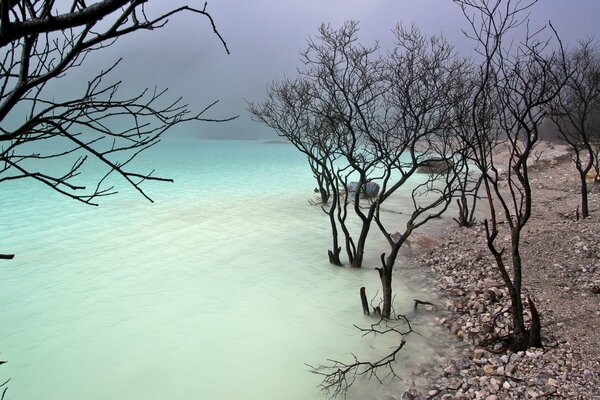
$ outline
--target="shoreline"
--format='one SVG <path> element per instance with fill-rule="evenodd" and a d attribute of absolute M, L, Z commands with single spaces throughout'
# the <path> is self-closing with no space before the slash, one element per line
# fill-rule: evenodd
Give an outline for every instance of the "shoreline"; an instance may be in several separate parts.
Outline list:
<path fill-rule="evenodd" d="M 456 337 L 457 358 L 442 361 L 428 369 L 419 368 L 407 380 L 412 386 L 402 394 L 402 399 L 484 399 L 488 400 L 542 398 L 600 399 L 600 279 L 600 244 L 596 239 L 600 226 L 600 185 L 589 185 L 590 218 L 576 221 L 575 210 L 580 200 L 577 174 L 570 158 L 563 150 L 554 151 L 555 145 L 544 143 L 540 153 L 548 152 L 532 166 L 530 176 L 534 194 L 533 214 L 522 239 L 524 267 L 523 276 L 523 297 L 531 296 L 542 318 L 543 349 L 532 348 L 525 352 L 499 352 L 501 344 L 493 339 L 509 334 L 510 329 L 509 296 L 485 242 L 485 232 L 480 223 L 472 228 L 459 228 L 451 218 L 437 230 L 426 229 L 424 233 L 417 234 L 411 249 L 413 267 L 410 272 L 419 274 L 435 285 L 442 298 L 435 318 L 439 327 Z M 486 204 L 480 203 L 480 211 Z"/>

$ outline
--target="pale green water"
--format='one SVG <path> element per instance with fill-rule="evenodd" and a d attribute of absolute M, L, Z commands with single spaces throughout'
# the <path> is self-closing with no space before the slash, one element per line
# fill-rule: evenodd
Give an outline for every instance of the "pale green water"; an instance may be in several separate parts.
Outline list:
<path fill-rule="evenodd" d="M 384 246 L 374 227 L 371 251 L 367 255 L 367 268 L 356 270 L 329 266 L 326 254 L 330 241 L 326 215 L 308 204 L 314 184 L 303 159 L 291 146 L 262 144 L 258 142 L 208 141 L 173 138 L 142 159 L 164 175 L 175 179 L 175 184 L 154 184 L 146 187 L 156 203 L 150 204 L 129 190 L 105 201 L 100 208 L 79 205 L 29 181 L 3 185 L 0 200 L 1 251 L 17 253 L 15 260 L 0 264 L 0 353 L 8 363 L 0 367 L 0 381 L 10 377 L 9 399 L 319 399 L 318 380 L 303 363 L 317 364 L 328 358 L 345 358 L 349 352 L 366 355 L 375 354 L 394 342 L 364 340 L 351 325 L 372 322 L 361 315 L 357 289 L 365 284 L 371 295 L 379 288 L 374 267 Z M 375 398 L 391 389 L 364 387 L 349 398 Z M 408 345 L 409 353 L 419 349 L 419 357 L 428 355 L 422 340 L 416 337 Z M 399 305 L 412 298 L 407 289 L 397 285 Z"/>

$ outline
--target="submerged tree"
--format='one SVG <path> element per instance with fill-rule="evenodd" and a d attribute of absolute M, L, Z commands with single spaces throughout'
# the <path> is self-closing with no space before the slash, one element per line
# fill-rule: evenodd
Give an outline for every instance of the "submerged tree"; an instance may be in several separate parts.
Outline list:
<path fill-rule="evenodd" d="M 414 26 L 409 29 L 399 25 L 395 31 L 397 46 L 391 54 L 387 64 L 389 89 L 386 93 L 382 124 L 386 126 L 381 136 L 370 138 L 382 161 L 383 173 L 381 195 L 371 206 L 377 225 L 389 243 L 389 253 L 381 255 L 381 266 L 378 270 L 383 293 L 382 315 L 388 319 L 392 315 L 392 277 L 398 253 L 413 231 L 442 214 L 451 202 L 456 180 L 456 144 L 448 133 L 453 121 L 452 94 L 456 89 L 455 77 L 464 73 L 465 62 L 457 57 L 452 46 L 440 36 L 426 37 Z M 405 228 L 400 232 L 392 233 L 385 220 L 385 214 L 381 207 L 384 201 L 399 191 L 407 188 L 411 191 Z M 422 169 L 425 173 L 417 174 Z"/>
<path fill-rule="evenodd" d="M 541 330 L 540 319 L 532 299 L 528 297 L 531 314 L 531 324 L 528 329 L 525 325 L 522 292 L 522 275 L 524 262 L 521 256 L 520 247 L 523 230 L 530 218 L 533 198 L 529 177 L 529 159 L 533 149 L 539 138 L 539 126 L 545 116 L 546 106 L 557 94 L 561 87 L 561 82 L 554 72 L 556 63 L 561 60 L 562 51 L 550 49 L 551 38 L 541 38 L 545 30 L 529 31 L 528 13 L 537 1 L 494 0 L 490 1 L 456 0 L 472 28 L 467 35 L 476 42 L 476 51 L 480 59 L 478 84 L 471 101 L 471 121 L 475 141 L 471 144 L 475 162 L 483 175 L 483 182 L 489 202 L 489 217 L 484 221 L 488 248 L 493 255 L 500 273 L 510 295 L 513 330 L 509 343 L 511 349 L 516 351 L 541 345 Z M 493 151 L 499 139 L 508 151 L 507 176 L 504 187 L 499 166 Z M 510 238 L 510 248 L 506 249 L 498 238 L 501 230 L 499 216 L 504 217 Z M 518 44 L 509 41 L 508 36 L 517 33 L 519 27 L 527 27 L 525 34 Z"/>
<path fill-rule="evenodd" d="M 363 334 L 399 334 L 397 345 L 379 359 L 363 360 L 352 354 L 350 361 L 332 360 L 325 364 L 310 366 L 312 372 L 322 377 L 321 389 L 333 397 L 345 396 L 350 386 L 360 378 L 374 379 L 380 382 L 389 377 L 397 377 L 396 368 L 399 355 L 406 342 L 405 336 L 411 334 L 412 328 L 406 316 L 392 314 L 392 274 L 399 251 L 414 231 L 443 213 L 451 202 L 456 185 L 456 177 L 462 161 L 456 157 L 460 143 L 450 133 L 456 118 L 454 103 L 460 80 L 454 78 L 466 73 L 467 62 L 457 57 L 452 46 L 439 36 L 426 37 L 414 26 L 408 29 L 399 25 L 395 31 L 397 46 L 385 61 L 384 76 L 386 87 L 375 121 L 377 125 L 367 137 L 369 148 L 373 153 L 373 157 L 379 160 L 378 168 L 382 190 L 369 206 L 368 211 L 389 244 L 389 252 L 381 255 L 381 265 L 378 270 L 383 292 L 383 301 L 380 308 L 379 321 L 366 328 L 359 328 Z M 408 216 L 402 232 L 392 232 L 388 213 L 381 205 L 403 190 L 408 204 L 401 209 Z"/>
<path fill-rule="evenodd" d="M 341 189 L 335 173 L 335 163 L 339 156 L 337 149 L 337 144 L 330 121 L 314 110 L 320 106 L 315 104 L 314 85 L 308 80 L 299 78 L 295 80 L 284 80 L 280 82 L 274 82 L 267 88 L 267 100 L 260 104 L 249 103 L 248 108 L 254 119 L 274 129 L 278 135 L 288 140 L 302 153 L 306 156 L 313 175 L 316 181 L 322 208 L 329 217 L 332 233 L 332 249 L 328 251 L 330 262 L 335 265 L 341 265 L 340 255 L 341 249 L 338 242 L 337 210 L 339 206 Z"/>
<path fill-rule="evenodd" d="M 349 21 L 337 30 L 327 25 L 321 25 L 317 39 L 311 39 L 301 58 L 305 68 L 300 71 L 301 75 L 314 82 L 317 109 L 313 110 L 330 122 L 343 167 L 336 171 L 336 176 L 345 190 L 339 201 L 338 216 L 344 233 L 347 255 L 352 266 L 359 268 L 363 263 L 366 242 L 374 215 L 374 209 L 364 212 L 361 206 L 361 197 L 364 192 L 364 187 L 376 177 L 380 161 L 377 153 L 373 150 L 370 138 L 379 134 L 379 124 L 383 95 L 387 89 L 384 79 L 384 64 L 380 54 L 378 43 L 368 47 L 360 43 L 358 36 L 359 27 L 357 21 Z M 356 241 L 348 230 L 345 223 L 347 208 L 351 203 L 360 221 L 360 229 Z M 351 179 L 356 181 L 356 187 L 351 191 L 348 184 Z"/>
<path fill-rule="evenodd" d="M 600 123 L 598 119 L 600 115 L 600 59 L 592 40 L 582 43 L 565 58 L 565 62 L 558 65 L 558 74 L 562 75 L 566 83 L 549 107 L 549 116 L 558 128 L 560 138 L 569 145 L 574 154 L 573 161 L 579 176 L 581 196 L 580 204 L 582 218 L 589 217 L 587 174 L 596 165 L 596 180 L 600 180 L 598 176 L 598 153 L 600 149 Z"/>
<path fill-rule="evenodd" d="M 180 99 L 166 99 L 166 90 L 145 90 L 135 96 L 121 96 L 119 92 L 120 83 L 105 83 L 118 61 L 111 64 L 90 79 L 78 96 L 65 100 L 55 100 L 51 86 L 58 80 L 83 64 L 90 54 L 110 46 L 119 38 L 137 31 L 158 29 L 164 26 L 172 15 L 188 12 L 204 16 L 227 51 L 227 46 L 217 31 L 212 17 L 206 8 L 178 7 L 153 16 L 145 7 L 147 1 L 105 0 L 90 3 L 78 0 L 58 2 L 51 0 L 25 0 L 21 1 L 2 1 L 0 7 L 0 43 L 2 62 L 2 73 L 0 77 L 0 182 L 24 179 L 33 179 L 66 196 L 86 204 L 96 205 L 99 198 L 117 193 L 115 186 L 109 182 L 112 176 L 119 176 L 151 202 L 141 184 L 147 181 L 171 181 L 154 175 L 154 171 L 140 172 L 130 167 L 130 162 L 141 152 L 156 144 L 164 132 L 176 125 L 188 121 L 223 121 L 223 119 L 210 119 L 202 116 L 215 102 L 199 112 L 191 112 Z M 104 170 L 99 176 L 94 172 L 98 170 Z"/>
<path fill-rule="evenodd" d="M 333 249 L 329 251 L 330 262 L 339 265 L 338 225 L 344 237 L 344 245 L 350 264 L 355 267 L 362 267 L 366 241 L 374 215 L 373 208 L 365 213 L 361 201 L 365 188 L 378 172 L 380 161 L 369 139 L 380 126 L 377 122 L 385 88 L 382 62 L 377 44 L 370 47 L 363 46 L 358 40 L 358 23 L 348 22 L 338 29 L 334 29 L 327 25 L 321 25 L 318 38 L 309 40 L 308 48 L 300 55 L 305 68 L 299 70 L 299 78 L 293 81 L 277 82 L 268 88 L 267 100 L 261 106 L 251 103 L 249 109 L 256 119 L 275 129 L 279 135 L 286 137 L 307 157 L 319 186 L 322 202 L 332 201 L 323 208 L 329 217 L 333 235 Z M 357 238 L 348 226 L 349 208 L 356 214 L 360 221 L 360 229 Z M 357 181 L 356 185 L 352 188 L 352 181 Z"/>

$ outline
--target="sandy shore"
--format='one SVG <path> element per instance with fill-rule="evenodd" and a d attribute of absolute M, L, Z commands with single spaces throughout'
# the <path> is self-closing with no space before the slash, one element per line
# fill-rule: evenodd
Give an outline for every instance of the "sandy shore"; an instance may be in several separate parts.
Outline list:
<path fill-rule="evenodd" d="M 421 234 L 412 239 L 412 251 L 418 274 L 429 276 L 443 295 L 438 301 L 437 323 L 455 336 L 459 357 L 451 359 L 440 359 L 440 364 L 418 370 L 408 380 L 413 387 L 401 395 L 406 399 L 515 399 L 538 398 L 600 399 L 600 185 L 591 184 L 590 203 L 591 218 L 576 221 L 576 210 L 580 200 L 577 174 L 565 147 L 543 143 L 536 150 L 535 164 L 531 169 L 531 180 L 534 191 L 534 211 L 523 237 L 522 250 L 524 262 L 524 295 L 534 299 L 542 319 L 543 348 L 516 353 L 499 352 L 501 344 L 493 339 L 507 334 L 510 330 L 509 297 L 485 243 L 485 233 L 481 224 L 469 229 L 448 223 L 436 233 Z"/>

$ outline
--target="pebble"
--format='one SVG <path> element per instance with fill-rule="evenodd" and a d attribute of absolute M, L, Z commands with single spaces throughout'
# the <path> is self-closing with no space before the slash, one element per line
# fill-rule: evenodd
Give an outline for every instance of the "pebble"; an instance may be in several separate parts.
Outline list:
<path fill-rule="evenodd" d="M 464 237 L 462 230 L 444 246 L 422 257 L 421 263 L 442 277 L 438 282 L 442 292 L 449 294 L 447 300 L 440 301 L 444 306 L 437 321 L 438 325 L 447 329 L 460 340 L 462 350 L 458 359 L 448 359 L 439 370 L 439 374 L 428 374 L 413 378 L 414 386 L 422 390 L 415 398 L 450 399 L 479 399 L 484 400 L 539 398 L 599 398 L 590 386 L 590 382 L 600 382 L 600 361 L 592 366 L 579 364 L 580 358 L 569 342 L 553 343 L 542 350 L 533 348 L 519 352 L 493 352 L 505 349 L 501 342 L 494 343 L 492 339 L 511 333 L 512 320 L 509 312 L 510 298 L 491 256 L 483 251 L 474 250 L 472 254 L 466 254 L 461 250 L 465 240 L 471 240 L 469 248 L 474 249 L 481 248 L 485 250 L 485 234 L 482 226 L 473 227 L 470 239 Z M 595 261 L 582 266 L 575 272 L 573 284 L 561 286 L 570 292 L 581 291 L 593 296 L 600 293 L 600 263 Z M 524 292 L 523 303 L 527 312 L 528 304 Z M 549 320 L 554 326 L 560 327 L 560 322 Z M 586 242 L 577 248 L 590 247 L 590 243 Z M 577 243 L 587 240 L 582 237 Z"/>

